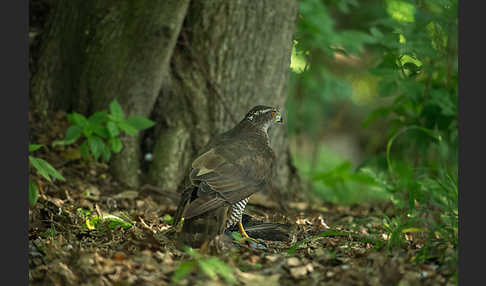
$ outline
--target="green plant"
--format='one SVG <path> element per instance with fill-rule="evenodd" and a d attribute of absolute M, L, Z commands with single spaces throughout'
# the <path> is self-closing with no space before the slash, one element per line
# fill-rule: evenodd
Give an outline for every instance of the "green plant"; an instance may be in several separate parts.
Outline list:
<path fill-rule="evenodd" d="M 350 16 L 352 10 L 364 11 L 368 9 L 354 0 L 336 1 L 336 5 L 320 0 L 304 0 L 299 2 L 299 20 L 295 37 L 291 68 L 291 83 L 292 91 L 285 106 L 288 111 L 288 126 L 290 133 L 306 133 L 311 136 L 316 136 L 320 130 L 320 122 L 324 121 L 333 110 L 337 101 L 348 99 L 352 96 L 352 87 L 350 82 L 335 72 L 336 70 L 332 63 L 337 55 L 344 56 L 359 56 L 365 50 L 365 46 L 376 43 L 381 35 L 375 24 L 361 21 L 350 28 L 341 28 L 332 15 L 337 14 L 345 15 L 350 21 L 354 17 Z"/>
<path fill-rule="evenodd" d="M 79 146 L 79 150 L 83 158 L 86 159 L 93 157 L 96 161 L 100 158 L 107 163 L 111 159 L 112 152 L 117 153 L 122 150 L 123 145 L 119 137 L 122 132 L 131 135 L 136 135 L 138 131 L 146 129 L 154 125 L 154 122 L 142 116 L 130 116 L 125 119 L 125 115 L 121 106 L 116 99 L 109 104 L 110 113 L 103 111 L 97 112 L 87 118 L 81 114 L 74 112 L 66 115 L 71 125 L 67 130 L 64 140 L 58 140 L 53 142 L 53 146 L 62 145 L 67 145 L 72 144 L 82 137 L 85 138 Z"/>
<path fill-rule="evenodd" d="M 46 161 L 40 158 L 29 155 L 29 161 L 30 165 L 35 169 L 37 173 L 47 180 L 48 182 L 52 183 L 56 179 L 63 181 L 66 179 L 53 167 Z M 32 206 L 36 204 L 39 196 L 39 189 L 38 184 L 29 179 L 29 202 Z M 35 144 L 29 144 L 29 152 L 34 152 L 39 149 L 43 147 L 43 145 Z"/>
<path fill-rule="evenodd" d="M 222 277 L 228 284 L 235 284 L 237 281 L 233 273 L 232 268 L 227 265 L 216 257 L 206 257 L 199 253 L 195 250 L 189 247 L 185 247 L 185 252 L 191 256 L 191 259 L 180 264 L 174 273 L 172 277 L 172 283 L 177 284 L 191 273 L 199 270 L 211 279 L 216 279 L 218 275 Z"/>
<path fill-rule="evenodd" d="M 408 147 L 402 149 L 401 153 L 394 156 L 418 165 L 427 165 L 439 156 L 448 160 L 450 164 L 456 164 L 457 150 L 458 103 L 457 84 L 458 77 L 457 62 L 458 47 L 457 42 L 457 1 L 430 1 L 414 5 L 406 2 L 389 0 L 388 9 L 392 16 L 393 21 L 386 23 L 392 32 L 379 39 L 378 43 L 383 53 L 383 57 L 378 65 L 371 71 L 380 79 L 378 83 L 378 96 L 389 98 L 390 103 L 380 107 L 373 111 L 362 125 L 367 126 L 378 118 L 383 118 L 387 120 L 389 125 L 389 137 L 394 137 L 413 128 L 415 131 L 407 133 L 408 140 L 401 141 Z M 432 144 L 437 143 L 430 138 L 440 138 L 448 144 L 447 152 L 437 155 L 437 150 L 430 152 Z"/>
<path fill-rule="evenodd" d="M 91 230 L 97 229 L 100 230 L 104 230 L 108 228 L 113 230 L 119 228 L 128 229 L 132 227 L 135 223 L 129 216 L 122 212 L 114 214 L 107 213 L 103 213 L 101 217 L 97 215 L 93 215 L 91 211 L 78 208 L 77 211 L 78 215 L 83 219 L 83 223 L 82 227 L 86 229 Z"/>

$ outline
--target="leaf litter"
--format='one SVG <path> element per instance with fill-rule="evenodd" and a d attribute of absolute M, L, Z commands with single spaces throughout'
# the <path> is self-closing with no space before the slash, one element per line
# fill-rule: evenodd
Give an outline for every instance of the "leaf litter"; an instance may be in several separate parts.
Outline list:
<path fill-rule="evenodd" d="M 222 253 L 210 255 L 200 253 L 193 249 L 181 249 L 177 247 L 171 222 L 177 206 L 174 196 L 162 196 L 143 187 L 139 189 L 128 189 L 116 182 L 111 176 L 107 165 L 99 163 L 87 163 L 71 156 L 67 160 L 65 154 L 72 147 L 60 146 L 54 149 L 44 148 L 38 151 L 39 155 L 60 170 L 66 181 L 42 185 L 37 204 L 29 209 L 29 283 L 33 285 L 261 285 L 456 285 L 453 275 L 455 266 L 440 263 L 432 258 L 421 262 L 415 261 L 427 239 L 418 227 L 403 229 L 404 243 L 398 248 L 387 250 L 386 245 L 390 236 L 383 224 L 383 213 L 389 213 L 389 205 L 362 205 L 344 206 L 322 203 L 293 202 L 285 215 L 261 203 L 250 205 L 245 212 L 255 221 L 288 223 L 288 241 L 265 241 L 266 248 L 254 248 L 242 242 Z M 44 144 L 56 139 L 43 136 Z M 35 179 L 40 179 L 34 174 L 30 175 Z"/>

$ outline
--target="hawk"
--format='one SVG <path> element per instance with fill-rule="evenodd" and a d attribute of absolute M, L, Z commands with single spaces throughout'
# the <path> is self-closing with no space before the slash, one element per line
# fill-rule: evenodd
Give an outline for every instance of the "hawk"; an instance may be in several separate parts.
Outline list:
<path fill-rule="evenodd" d="M 273 107 L 259 105 L 252 108 L 246 115 L 235 127 L 224 133 L 215 136 L 202 150 L 199 156 L 193 160 L 189 177 L 191 185 L 183 191 L 174 220 L 174 227 L 184 218 L 182 230 L 184 243 L 197 247 L 223 233 L 225 229 L 237 225 L 239 230 L 243 237 L 249 238 L 241 223 L 243 212 L 250 196 L 258 191 L 271 188 L 271 180 L 274 172 L 275 154 L 271 148 L 268 133 L 269 128 L 273 125 L 282 123 L 282 117 L 278 109 Z"/>

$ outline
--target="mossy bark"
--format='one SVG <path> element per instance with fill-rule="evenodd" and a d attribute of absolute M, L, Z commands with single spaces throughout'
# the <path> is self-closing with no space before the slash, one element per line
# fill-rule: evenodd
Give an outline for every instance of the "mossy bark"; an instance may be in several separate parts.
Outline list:
<path fill-rule="evenodd" d="M 169 62 L 188 7 L 189 0 L 155 1 L 148 0 L 132 1 L 105 1 L 87 0 L 85 1 L 58 1 L 52 9 L 49 23 L 46 29 L 38 63 L 38 68 L 32 79 L 32 97 L 33 105 L 45 111 L 60 109 L 73 110 L 87 114 L 106 108 L 115 97 L 123 107 L 127 116 L 136 114 L 149 117 L 163 81 L 167 77 Z M 114 156 L 112 163 L 112 171 L 119 180 L 130 186 L 137 186 L 139 182 L 140 156 L 140 136 L 124 136 L 122 140 L 124 147 L 121 153 Z"/>
<path fill-rule="evenodd" d="M 191 161 L 212 136 L 233 127 L 252 106 L 259 104 L 285 107 L 292 41 L 297 19 L 298 2 L 294 0 L 230 1 L 221 0 L 125 1 L 88 1 L 58 1 L 52 11 L 48 25 L 43 33 L 40 54 L 32 79 L 31 96 L 33 106 L 47 111 L 61 109 L 88 114 L 106 107 L 113 98 L 117 98 L 128 115 L 137 114 L 152 118 L 158 124 L 148 133 L 154 143 L 143 149 L 153 153 L 153 162 L 143 166 L 147 173 L 147 181 L 167 191 L 176 191 L 182 188 Z M 291 199 L 301 185 L 291 161 L 285 127 L 270 130 L 271 143 L 278 157 L 275 185 L 284 198 Z M 120 181 L 135 187 L 141 183 L 141 137 L 123 137 L 124 149 L 111 163 L 113 172 Z"/>

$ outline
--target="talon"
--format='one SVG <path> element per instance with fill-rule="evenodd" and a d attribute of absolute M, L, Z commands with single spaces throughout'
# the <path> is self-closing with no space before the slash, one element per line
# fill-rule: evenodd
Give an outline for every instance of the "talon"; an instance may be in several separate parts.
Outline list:
<path fill-rule="evenodd" d="M 243 237 L 256 243 L 256 244 L 260 244 L 262 243 L 258 240 L 249 236 L 244 229 L 244 228 L 241 222 L 238 223 L 238 228 L 240 233 Z"/>

